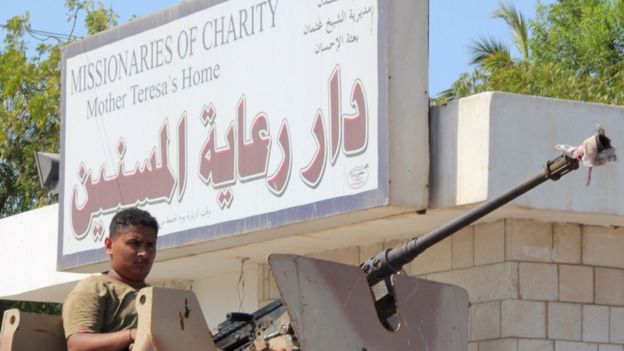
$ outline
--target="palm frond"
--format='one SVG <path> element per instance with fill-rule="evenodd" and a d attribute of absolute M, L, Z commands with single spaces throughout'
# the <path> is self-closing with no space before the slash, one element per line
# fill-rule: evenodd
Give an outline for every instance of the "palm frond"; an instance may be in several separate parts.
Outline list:
<path fill-rule="evenodd" d="M 472 59 L 470 64 L 474 64 L 479 65 L 484 63 L 487 59 L 495 56 L 501 59 L 507 58 L 507 62 L 512 62 L 511 58 L 509 48 L 506 44 L 493 38 L 481 38 L 481 39 L 474 41 L 469 48 L 472 55 Z"/>
<path fill-rule="evenodd" d="M 447 88 L 449 89 L 444 90 L 437 95 L 432 101 L 433 105 L 441 105 L 449 102 L 456 99 L 460 98 L 460 97 L 456 89 L 452 88 Z"/>
<path fill-rule="evenodd" d="M 451 87 L 439 93 L 433 100 L 433 105 L 441 105 L 451 101 L 474 93 L 476 82 L 480 78 L 480 73 L 478 69 L 471 74 L 467 73 L 461 74 Z"/>
<path fill-rule="evenodd" d="M 512 31 L 512 39 L 515 46 L 519 52 L 523 60 L 529 60 L 528 30 L 527 22 L 523 14 L 516 9 L 514 5 L 510 3 L 506 4 L 499 2 L 499 8 L 493 12 L 492 17 L 503 19 L 510 27 Z"/>

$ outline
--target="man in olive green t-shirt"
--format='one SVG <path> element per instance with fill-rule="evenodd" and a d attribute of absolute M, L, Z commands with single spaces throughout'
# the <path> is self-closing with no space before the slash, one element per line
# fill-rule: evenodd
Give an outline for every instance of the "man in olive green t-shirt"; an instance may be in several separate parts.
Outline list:
<path fill-rule="evenodd" d="M 148 212 L 135 208 L 130 208 L 121 211 L 114 216 L 110 225 L 109 236 L 105 240 L 105 249 L 110 258 L 110 269 L 106 273 L 89 277 L 78 283 L 67 297 L 63 306 L 63 321 L 68 351 L 97 350 L 127 350 L 135 340 L 138 317 L 135 307 L 136 293 L 146 285 L 145 280 L 151 269 L 156 253 L 156 243 L 159 223 Z"/>

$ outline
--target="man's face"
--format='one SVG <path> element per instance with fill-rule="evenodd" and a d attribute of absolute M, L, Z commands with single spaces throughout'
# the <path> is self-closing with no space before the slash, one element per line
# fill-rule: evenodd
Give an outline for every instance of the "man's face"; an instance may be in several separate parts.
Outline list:
<path fill-rule="evenodd" d="M 106 238 L 105 243 L 106 251 L 111 259 L 111 268 L 126 280 L 138 283 L 143 283 L 150 271 L 156 254 L 156 235 L 152 229 L 141 225 L 131 225 L 123 231 L 119 233 L 112 239 Z"/>

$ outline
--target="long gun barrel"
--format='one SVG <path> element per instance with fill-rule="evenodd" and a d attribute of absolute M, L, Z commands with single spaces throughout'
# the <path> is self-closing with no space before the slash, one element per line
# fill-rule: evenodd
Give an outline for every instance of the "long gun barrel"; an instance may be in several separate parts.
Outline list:
<path fill-rule="evenodd" d="M 517 186 L 503 194 L 491 200 L 484 203 L 452 221 L 428 233 L 410 240 L 397 247 L 383 251 L 359 265 L 367 273 L 369 285 L 374 285 L 402 269 L 404 265 L 410 262 L 427 249 L 437 243 L 521 195 L 550 179 L 556 181 L 562 176 L 579 167 L 579 161 L 563 155 L 551 161 L 548 161 L 543 172 Z"/>
<path fill-rule="evenodd" d="M 367 275 L 368 283 L 372 286 L 384 280 L 402 269 L 404 265 L 410 262 L 427 249 L 437 243 L 535 187 L 550 179 L 556 181 L 562 176 L 578 168 L 580 163 L 575 159 L 563 155 L 555 159 L 547 162 L 544 171 L 532 178 L 518 185 L 504 194 L 482 204 L 447 224 L 440 227 L 429 233 L 416 237 L 397 247 L 383 251 L 359 265 Z M 255 330 L 257 325 L 268 324 L 278 315 L 285 312 L 285 307 L 279 299 L 267 306 L 247 316 L 249 318 L 230 318 L 219 325 L 219 331 L 214 337 L 215 344 L 225 351 L 243 350 L 252 343 L 256 335 Z M 376 307 L 379 317 L 383 320 L 396 313 L 393 294 L 388 294 L 376 301 Z"/>

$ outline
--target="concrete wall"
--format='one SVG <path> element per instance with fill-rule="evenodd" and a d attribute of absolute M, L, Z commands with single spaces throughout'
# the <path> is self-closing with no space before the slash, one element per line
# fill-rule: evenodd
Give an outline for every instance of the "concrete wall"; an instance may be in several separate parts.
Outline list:
<path fill-rule="evenodd" d="M 512 218 L 474 226 L 461 238 L 450 240 L 451 250 L 444 253 L 451 265 L 442 270 L 438 267 L 420 268 L 427 279 L 460 285 L 467 289 L 472 304 L 470 308 L 470 338 L 472 350 L 552 350 L 556 351 L 579 350 L 622 350 L 624 323 L 624 266 L 614 250 L 624 248 L 624 230 L 604 227 L 545 222 Z M 420 261 L 426 264 L 426 257 Z M 474 259 L 470 265 L 470 255 Z"/>
<path fill-rule="evenodd" d="M 579 145 L 584 139 L 592 134 L 597 124 L 602 124 L 616 149 L 624 143 L 624 107 L 495 92 L 488 92 L 461 99 L 431 110 L 431 179 L 430 208 L 445 208 L 483 201 L 497 195 L 542 170 L 547 160 L 559 155 L 553 148 L 555 144 Z M 515 200 L 514 204 L 527 208 L 551 211 L 544 220 L 552 220 L 555 215 L 560 221 L 570 221 L 571 216 L 575 216 L 574 222 L 585 223 L 624 225 L 623 215 L 624 191 L 620 180 L 624 175 L 624 163 L 616 162 L 594 170 L 591 185 L 586 186 L 588 168 L 584 167 L 556 182 L 549 182 L 539 187 L 539 191 L 533 191 Z"/>
<path fill-rule="evenodd" d="M 0 221 L 0 271 L 1 275 L 0 294 L 1 298 L 9 298 L 13 297 L 24 300 L 60 302 L 65 296 L 74 283 L 86 275 L 81 274 L 60 272 L 56 270 L 57 235 L 58 223 L 58 205 L 52 205 L 5 218 Z"/>
<path fill-rule="evenodd" d="M 245 262 L 241 265 L 241 270 L 222 274 L 209 277 L 205 277 L 194 280 L 191 289 L 197 296 L 201 304 L 203 314 L 206 318 L 209 328 L 215 329 L 220 322 L 224 321 L 228 312 L 252 312 L 262 305 L 258 305 L 258 292 L 259 288 L 258 279 L 258 264 L 249 264 Z"/>

